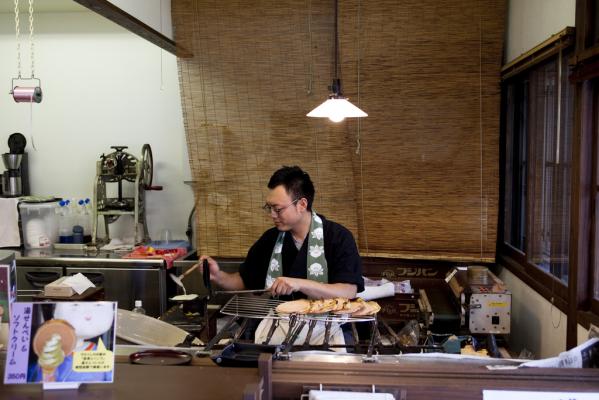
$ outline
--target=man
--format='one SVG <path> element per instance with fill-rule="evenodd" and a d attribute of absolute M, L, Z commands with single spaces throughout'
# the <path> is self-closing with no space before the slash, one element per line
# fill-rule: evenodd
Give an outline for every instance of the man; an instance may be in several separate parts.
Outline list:
<path fill-rule="evenodd" d="M 280 168 L 272 176 L 268 184 L 269 191 L 263 208 L 271 217 L 275 226 L 265 232 L 250 249 L 244 262 L 237 273 L 227 273 L 221 270 L 215 260 L 205 255 L 200 257 L 200 264 L 207 259 L 212 283 L 226 290 L 237 290 L 270 288 L 272 295 L 295 295 L 292 297 L 325 298 L 343 297 L 353 298 L 364 289 L 360 258 L 352 233 L 342 226 L 315 213 L 312 209 L 315 190 L 309 175 L 297 166 Z"/>

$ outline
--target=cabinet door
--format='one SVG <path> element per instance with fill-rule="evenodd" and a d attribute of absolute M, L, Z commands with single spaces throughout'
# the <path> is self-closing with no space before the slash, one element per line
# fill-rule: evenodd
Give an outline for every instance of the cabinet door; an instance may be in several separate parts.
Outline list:
<path fill-rule="evenodd" d="M 34 267 L 17 265 L 16 271 L 17 273 L 17 301 L 29 302 L 33 301 L 32 296 L 41 294 L 45 285 L 58 279 L 63 275 L 63 271 L 62 267 Z"/>
<path fill-rule="evenodd" d="M 161 293 L 165 289 L 161 287 L 160 280 L 160 270 L 156 269 L 114 268 L 82 268 L 67 267 L 66 275 L 73 275 L 80 272 L 90 279 L 97 286 L 103 286 L 105 291 L 105 300 L 118 302 L 118 308 L 130 310 L 134 307 L 134 300 L 142 300 L 146 314 L 157 318 L 164 311 L 161 307 Z"/>

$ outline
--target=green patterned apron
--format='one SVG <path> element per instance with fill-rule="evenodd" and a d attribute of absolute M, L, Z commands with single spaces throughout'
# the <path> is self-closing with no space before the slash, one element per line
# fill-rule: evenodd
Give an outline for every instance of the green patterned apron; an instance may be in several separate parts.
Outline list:
<path fill-rule="evenodd" d="M 323 283 L 328 283 L 328 274 L 327 263 L 324 251 L 324 232 L 322 219 L 312 210 L 312 217 L 308 238 L 307 267 L 307 278 L 316 281 Z M 270 288 L 276 279 L 282 275 L 282 252 L 284 240 L 286 232 L 279 232 L 270 260 L 265 283 L 265 288 Z"/>

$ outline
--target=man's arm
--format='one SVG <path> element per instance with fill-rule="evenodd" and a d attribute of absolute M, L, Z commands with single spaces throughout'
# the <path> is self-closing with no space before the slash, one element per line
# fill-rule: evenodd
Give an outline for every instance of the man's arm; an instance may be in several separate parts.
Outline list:
<path fill-rule="evenodd" d="M 319 299 L 339 297 L 348 298 L 355 298 L 357 291 L 357 287 L 355 284 L 341 283 L 337 283 L 327 284 L 306 279 L 285 277 L 280 277 L 275 280 L 271 288 L 272 295 L 287 295 L 299 291 L 313 299 Z"/>
<path fill-rule="evenodd" d="M 221 270 L 218 264 L 215 260 L 208 256 L 202 255 L 199 261 L 200 266 L 199 269 L 203 274 L 203 261 L 206 260 L 208 261 L 208 265 L 210 272 L 210 280 L 215 284 L 221 288 L 225 290 L 244 290 L 245 286 L 243 281 L 239 272 L 232 273 L 228 273 Z"/>

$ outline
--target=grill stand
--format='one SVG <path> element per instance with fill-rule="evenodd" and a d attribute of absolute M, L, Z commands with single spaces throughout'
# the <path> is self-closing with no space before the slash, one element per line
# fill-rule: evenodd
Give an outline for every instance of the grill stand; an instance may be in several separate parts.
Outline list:
<path fill-rule="evenodd" d="M 353 347 L 356 352 L 362 348 L 355 322 L 371 322 L 371 336 L 368 345 L 368 351 L 364 358 L 364 362 L 375 362 L 374 352 L 376 344 L 380 342 L 380 335 L 378 331 L 376 316 L 352 317 L 330 313 L 316 314 L 317 315 L 296 314 L 282 315 L 275 312 L 276 307 L 281 301 L 252 296 L 235 296 L 220 310 L 222 314 L 229 315 L 234 317 L 206 346 L 206 350 L 210 351 L 226 334 L 234 323 L 242 318 L 242 323 L 233 338 L 233 343 L 237 342 L 246 328 L 250 319 L 273 319 L 266 338 L 261 345 L 269 345 L 274 333 L 282 320 L 288 321 L 289 328 L 282 344 L 274 354 L 273 358 L 281 360 L 289 360 L 293 349 L 298 347 L 302 350 L 308 350 L 315 347 L 321 350 L 329 350 L 333 347 L 341 347 L 337 345 L 330 345 L 332 323 L 350 323 L 355 344 L 343 347 Z M 324 322 L 325 326 L 324 336 L 322 345 L 309 345 L 317 322 Z M 295 343 L 303 328 L 308 324 L 308 330 L 305 340 L 296 347 Z"/>
<path fill-rule="evenodd" d="M 367 353 L 363 360 L 365 362 L 371 363 L 376 361 L 373 355 L 375 341 L 379 338 L 377 324 L 377 320 L 376 318 L 372 321 L 371 338 Z"/>

